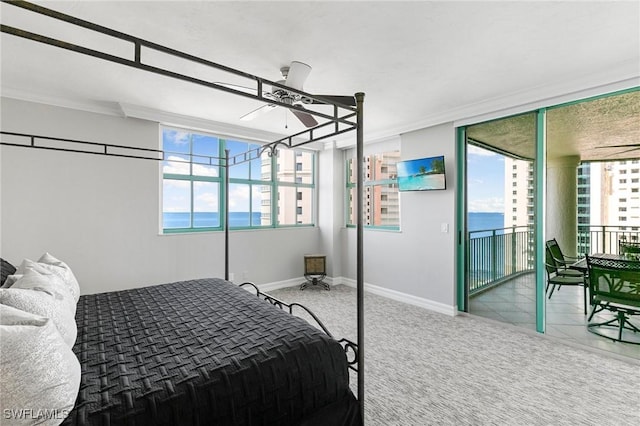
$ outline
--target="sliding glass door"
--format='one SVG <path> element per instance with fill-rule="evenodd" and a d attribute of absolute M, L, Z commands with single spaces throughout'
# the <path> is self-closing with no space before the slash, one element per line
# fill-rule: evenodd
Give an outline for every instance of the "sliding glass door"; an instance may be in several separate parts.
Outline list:
<path fill-rule="evenodd" d="M 458 130 L 458 145 L 461 160 L 459 166 L 461 170 L 459 194 L 459 256 L 465 260 L 459 264 L 459 276 L 463 276 L 463 287 L 458 289 L 460 309 L 477 315 L 532 329 L 539 329 L 538 317 L 545 314 L 538 312 L 537 303 L 538 296 L 536 279 L 537 205 L 538 182 L 536 178 L 537 112 L 467 126 Z"/>

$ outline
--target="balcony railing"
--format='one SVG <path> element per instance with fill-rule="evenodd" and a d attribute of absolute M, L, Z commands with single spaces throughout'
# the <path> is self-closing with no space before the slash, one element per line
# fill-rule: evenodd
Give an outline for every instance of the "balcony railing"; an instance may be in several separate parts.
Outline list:
<path fill-rule="evenodd" d="M 469 288 L 469 294 L 472 295 L 522 273 L 532 271 L 535 265 L 534 260 L 534 235 L 532 226 L 515 226 L 517 227 L 472 231 L 468 233 L 469 262 L 468 266 Z"/>
<path fill-rule="evenodd" d="M 640 242 L 640 229 L 637 227 L 601 225 L 579 225 L 577 239 L 577 253 L 584 254 L 607 253 L 618 254 L 619 246 L 619 242 Z"/>
<path fill-rule="evenodd" d="M 520 274 L 533 271 L 535 266 L 534 253 L 534 235 L 532 226 L 519 226 L 515 227 L 473 231 L 468 233 L 469 263 L 468 262 L 469 294 L 472 295 L 499 284 Z M 639 227 L 600 225 L 579 225 L 577 239 L 577 253 L 584 255 L 588 254 L 603 253 L 618 254 L 620 242 L 640 242 L 640 231 Z"/>

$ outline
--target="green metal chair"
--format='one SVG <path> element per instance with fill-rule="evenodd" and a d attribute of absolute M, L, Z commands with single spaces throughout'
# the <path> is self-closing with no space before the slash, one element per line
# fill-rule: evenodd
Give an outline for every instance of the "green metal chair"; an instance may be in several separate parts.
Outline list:
<path fill-rule="evenodd" d="M 602 258 L 587 256 L 590 294 L 590 302 L 593 310 L 588 318 L 588 330 L 593 333 L 612 340 L 635 344 L 640 344 L 640 336 L 633 340 L 623 338 L 623 333 L 628 330 L 634 334 L 640 332 L 640 328 L 631 322 L 631 317 L 640 315 L 640 261 L 619 259 Z M 600 322 L 592 322 L 594 315 L 605 310 L 613 313 L 615 318 Z M 617 337 L 613 337 L 604 331 L 608 328 L 617 329 Z"/>
<path fill-rule="evenodd" d="M 585 280 L 585 274 L 582 270 L 572 269 L 575 264 L 584 258 L 565 256 L 555 238 L 546 242 L 546 247 L 550 252 L 557 269 L 557 273 L 562 276 L 579 277 Z"/>
<path fill-rule="evenodd" d="M 585 316 L 587 313 L 587 292 L 586 287 L 587 285 L 585 276 L 586 275 L 580 272 L 579 276 L 572 276 L 560 274 L 561 269 L 559 268 L 549 247 L 546 247 L 545 254 L 545 267 L 547 275 L 547 285 L 545 290 L 548 294 L 550 300 L 557 286 L 558 290 L 563 286 L 580 286 L 584 288 L 583 306 Z M 552 290 L 549 292 L 549 287 Z"/>
<path fill-rule="evenodd" d="M 640 242 L 630 242 L 623 240 L 619 240 L 619 254 L 627 256 L 631 260 L 640 260 Z"/>

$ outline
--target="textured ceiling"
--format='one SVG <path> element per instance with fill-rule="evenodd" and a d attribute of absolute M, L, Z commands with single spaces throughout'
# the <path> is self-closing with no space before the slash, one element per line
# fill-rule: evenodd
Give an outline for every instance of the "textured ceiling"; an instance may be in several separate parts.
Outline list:
<path fill-rule="evenodd" d="M 640 77 L 640 3 L 635 1 L 571 2 L 424 2 L 379 2 L 357 1 L 348 2 L 142 1 L 46 1 L 41 5 L 270 80 L 281 79 L 279 69 L 296 59 L 314 67 L 303 88 L 312 94 L 351 94 L 365 91 L 365 136 L 368 141 L 434 124 L 466 118 L 518 104 L 541 101 L 552 96 Z M 2 96 L 54 102 L 96 111 L 146 109 L 276 133 L 291 133 L 301 128 L 293 116 L 280 108 L 247 123 L 239 118 L 260 104 L 195 85 L 178 81 L 3 34 L 1 38 L 1 90 Z M 131 46 L 65 27 L 2 3 L 0 9 L 2 23 L 16 26 L 130 57 Z M 213 73 L 194 64 L 170 60 L 155 53 L 147 60 L 212 81 L 247 84 L 229 75 Z M 572 135 L 579 141 L 585 140 L 582 135 Z"/>
<path fill-rule="evenodd" d="M 547 154 L 551 159 L 567 156 L 577 156 L 583 161 L 609 161 L 640 157 L 640 90 L 554 108 L 547 111 Z M 467 130 L 468 136 L 486 146 L 524 158 L 535 158 L 535 115 L 530 113 L 471 126 Z"/>

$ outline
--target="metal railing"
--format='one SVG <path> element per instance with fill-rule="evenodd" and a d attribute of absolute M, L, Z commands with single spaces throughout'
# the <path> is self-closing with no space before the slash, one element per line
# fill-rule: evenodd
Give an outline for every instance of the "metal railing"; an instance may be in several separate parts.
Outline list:
<path fill-rule="evenodd" d="M 577 252 L 581 254 L 588 254 L 603 253 L 618 254 L 619 246 L 620 242 L 630 242 L 635 243 L 640 242 L 640 229 L 637 227 L 604 225 L 579 225 L 577 239 Z"/>
<path fill-rule="evenodd" d="M 534 234 L 532 226 L 513 226 L 515 227 L 495 229 L 472 231 L 468 233 L 468 266 L 469 294 L 472 295 L 523 273 L 532 271 L 535 265 L 534 258 Z"/>
<path fill-rule="evenodd" d="M 534 252 L 535 238 L 532 226 L 517 226 L 517 227 L 472 231 L 468 233 L 468 269 L 469 295 L 473 295 L 515 277 L 520 274 L 533 271 L 535 266 Z M 618 254 L 620 242 L 629 242 L 636 243 L 640 242 L 640 228 L 606 225 L 579 225 L 577 239 L 577 253 L 582 255 L 600 253 Z"/>

